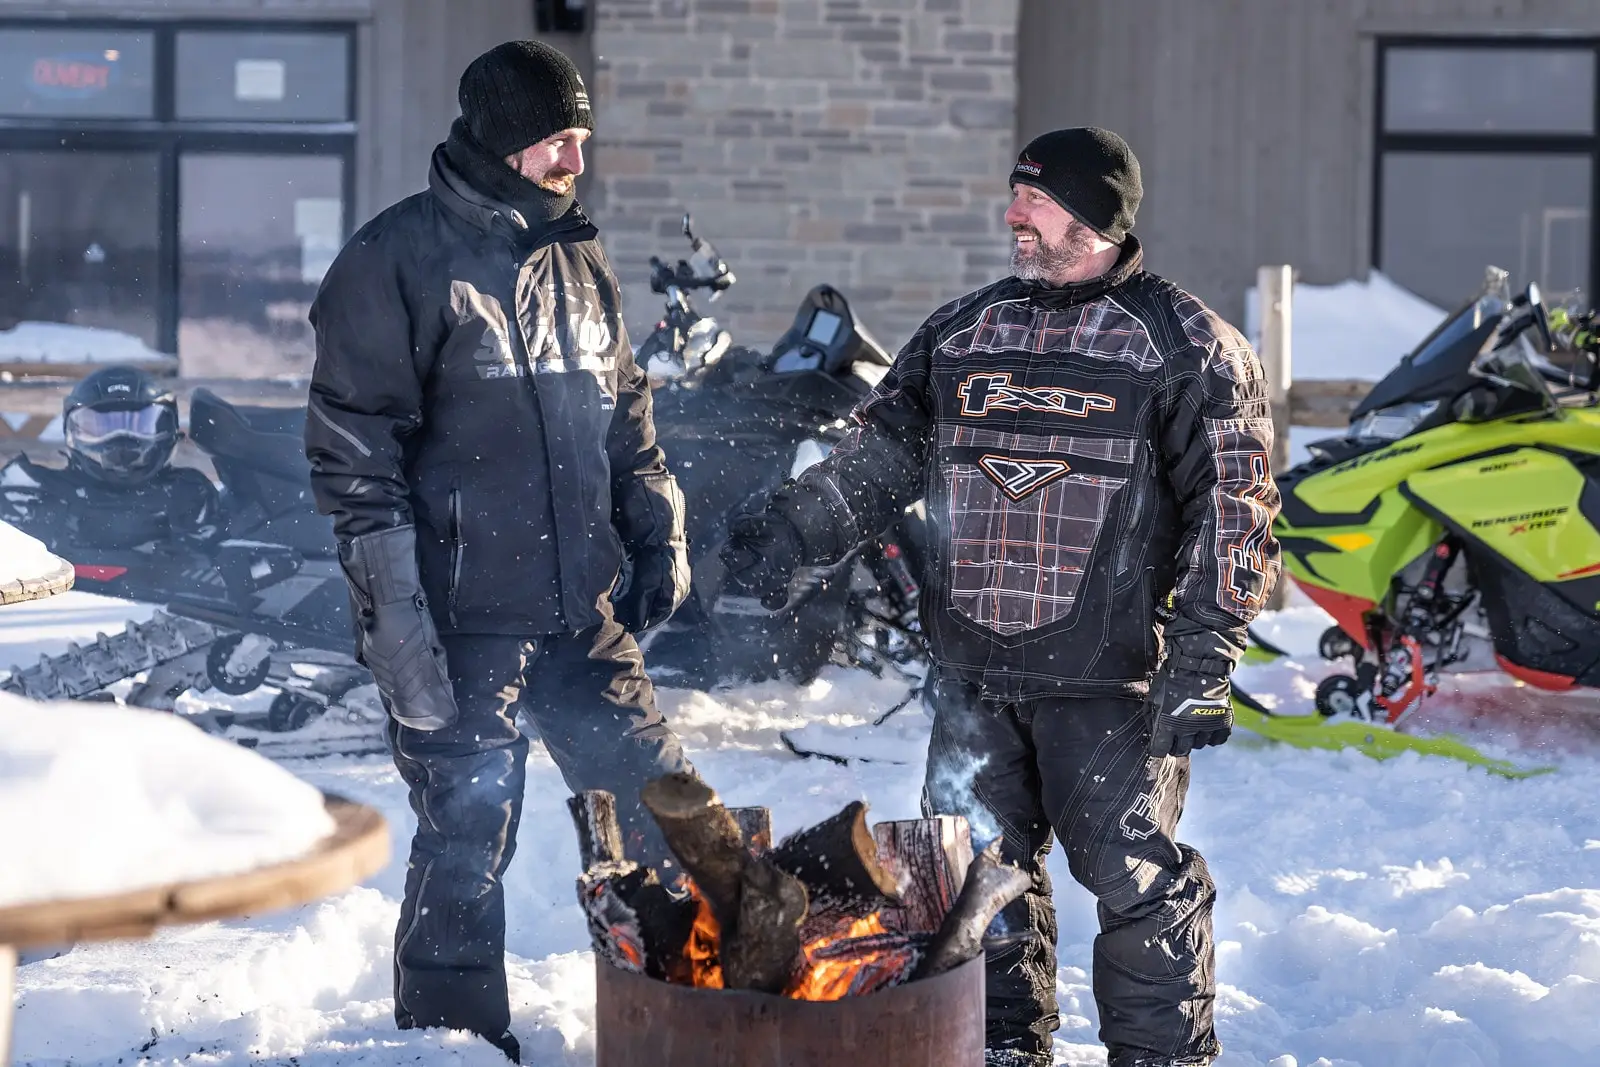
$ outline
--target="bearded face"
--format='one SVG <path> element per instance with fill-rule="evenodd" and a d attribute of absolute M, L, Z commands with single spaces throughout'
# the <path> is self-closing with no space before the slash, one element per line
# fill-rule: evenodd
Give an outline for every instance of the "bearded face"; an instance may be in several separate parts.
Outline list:
<path fill-rule="evenodd" d="M 1065 226 L 1052 241 L 1034 223 L 1014 223 L 1011 228 L 1014 235 L 1009 265 L 1014 276 L 1022 280 L 1048 283 L 1072 273 L 1097 251 L 1096 244 L 1098 235 L 1089 226 L 1068 215 Z"/>

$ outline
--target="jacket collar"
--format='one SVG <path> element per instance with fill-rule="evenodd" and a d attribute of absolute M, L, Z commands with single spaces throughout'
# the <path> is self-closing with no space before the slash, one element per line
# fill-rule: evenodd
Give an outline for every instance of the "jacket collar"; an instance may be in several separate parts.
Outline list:
<path fill-rule="evenodd" d="M 515 207 L 478 190 L 451 164 L 442 142 L 434 151 L 430 165 L 429 188 L 433 196 L 451 212 L 486 233 L 500 232 L 519 244 L 531 244 L 550 239 L 593 225 L 576 201 L 559 217 L 553 220 L 531 219 Z"/>
<path fill-rule="evenodd" d="M 1022 282 L 1023 293 L 1036 303 L 1050 310 L 1064 310 L 1089 302 L 1122 286 L 1142 269 L 1142 247 L 1136 237 L 1130 234 L 1124 241 L 1117 261 L 1106 273 L 1085 281 L 1061 286 L 1051 286 L 1037 282 Z"/>

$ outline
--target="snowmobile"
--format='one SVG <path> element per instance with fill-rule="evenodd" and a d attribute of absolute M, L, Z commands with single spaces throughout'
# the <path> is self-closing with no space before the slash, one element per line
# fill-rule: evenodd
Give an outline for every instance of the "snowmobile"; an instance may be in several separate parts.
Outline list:
<path fill-rule="evenodd" d="M 17 460 L 0 477 L 0 515 L 43 541 L 75 565 L 77 590 L 164 606 L 151 619 L 12 672 L 0 687 L 37 699 L 105 699 L 108 687 L 143 674 L 122 697 L 128 704 L 183 713 L 214 732 L 240 726 L 265 735 L 296 731 L 340 705 L 349 725 L 371 733 L 372 702 L 347 704 L 346 698 L 372 681 L 352 657 L 347 597 L 330 525 L 311 505 L 301 440 L 305 409 L 235 407 L 202 387 L 191 398 L 190 437 L 211 461 L 221 483 L 218 528 L 151 513 L 120 524 L 106 521 L 115 508 L 156 511 L 172 496 L 140 491 L 165 479 L 206 481 L 201 472 L 167 467 L 171 444 L 140 480 L 111 483 L 92 476 L 70 422 L 73 399 L 68 397 L 69 463 L 63 470 Z M 179 705 L 179 697 L 192 689 L 242 697 L 267 685 L 271 701 L 264 709 Z M 169 391 L 152 399 L 176 412 Z M 132 424 L 127 416 L 108 423 Z"/>
<path fill-rule="evenodd" d="M 1324 677 L 1315 690 L 1315 717 L 1276 716 L 1240 693 L 1243 724 L 1270 737 L 1320 747 L 1358 746 L 1379 755 L 1418 748 L 1509 771 L 1451 738 L 1414 738 L 1395 731 L 1437 687 L 1441 674 L 1500 670 L 1528 686 L 1551 691 L 1600 686 L 1600 372 L 1592 316 L 1551 315 L 1535 285 L 1512 297 L 1506 272 L 1491 267 L 1482 293 L 1443 322 L 1361 400 L 1344 435 L 1309 445 L 1311 459 L 1277 478 L 1284 505 L 1274 528 L 1289 576 L 1335 623 L 1320 638 L 1320 655 L 1349 669 Z"/>
<path fill-rule="evenodd" d="M 823 457 L 849 431 L 848 415 L 887 371 L 893 358 L 858 321 L 846 297 L 830 285 L 818 285 L 803 298 L 792 325 L 768 353 L 734 344 L 728 331 L 693 306 L 692 292 L 708 291 L 714 301 L 737 280 L 713 245 L 694 234 L 688 214 L 682 220 L 691 255 L 672 266 L 652 256 L 651 290 L 666 297 L 666 313 L 639 348 L 636 358 L 653 380 L 656 435 L 690 504 L 688 518 L 694 580 L 690 598 L 664 628 L 645 636 L 652 669 L 681 673 L 695 685 L 736 677 L 757 680 L 779 675 L 806 683 L 834 656 L 872 671 L 900 671 L 923 655 L 917 621 L 918 580 L 925 536 L 916 509 L 849 560 L 800 576 L 785 608 L 773 613 L 751 598 L 724 594 L 718 553 L 728 518 L 743 504 L 764 498 L 785 479 Z"/>

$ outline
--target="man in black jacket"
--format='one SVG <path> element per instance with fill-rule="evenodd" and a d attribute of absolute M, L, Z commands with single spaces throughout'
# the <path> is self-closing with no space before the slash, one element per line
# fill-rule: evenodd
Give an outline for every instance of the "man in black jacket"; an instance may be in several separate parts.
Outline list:
<path fill-rule="evenodd" d="M 318 338 L 306 438 L 318 507 L 333 516 L 358 621 L 358 649 L 391 711 L 390 744 L 417 818 L 395 947 L 395 1012 L 401 1028 L 445 1026 L 476 1031 L 516 1060 L 505 988 L 503 877 L 515 847 L 529 743 L 516 722 L 526 714 L 572 790 L 599 788 L 615 792 L 630 854 L 658 860 L 664 847 L 638 801 L 640 787 L 660 774 L 691 769 L 658 709 L 633 635 L 667 619 L 689 585 L 682 496 L 656 445 L 648 384 L 633 359 L 620 314 L 620 290 L 593 227 L 573 198 L 592 121 L 588 95 L 571 61 L 543 43 L 526 41 L 499 45 L 470 64 L 459 83 L 462 114 L 434 154 L 428 188 L 382 212 L 353 236 L 329 270 L 310 314 Z"/>
<path fill-rule="evenodd" d="M 1074 877 L 1097 896 L 1101 931 L 1094 948 L 1094 990 L 1112 1067 L 1188 1067 L 1210 1063 L 1219 1049 L 1214 1032 L 1213 883 L 1201 856 L 1175 839 L 1194 749 L 1226 741 L 1232 722 L 1228 676 L 1245 647 L 1245 629 L 1276 581 L 1280 560 L 1270 529 L 1279 501 L 1268 467 L 1273 431 L 1261 365 L 1242 336 L 1192 296 L 1141 268 L 1142 251 L 1131 231 L 1142 191 L 1137 160 L 1117 135 L 1091 128 L 1046 133 L 1024 149 L 1012 172 L 1013 275 L 940 308 L 918 331 L 856 416 L 859 426 L 827 459 L 778 492 L 763 511 L 735 519 L 724 555 L 734 587 L 775 602 L 796 566 L 832 563 L 887 526 L 914 498 L 925 497 L 932 533 L 921 608 L 936 671 L 931 693 L 934 717 L 924 796 L 927 811 L 966 815 L 979 846 L 1003 834 L 1005 855 L 1034 875 L 1034 888 L 1000 920 L 1017 938 L 988 957 L 988 1043 L 990 1064 L 1046 1065 L 1057 1018 L 1054 912 L 1044 862 L 1054 834 L 1062 839 Z"/>

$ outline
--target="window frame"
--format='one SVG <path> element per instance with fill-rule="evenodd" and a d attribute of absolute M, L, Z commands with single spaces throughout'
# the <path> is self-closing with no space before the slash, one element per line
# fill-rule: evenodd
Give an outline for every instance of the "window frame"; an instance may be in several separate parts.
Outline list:
<path fill-rule="evenodd" d="M 178 350 L 181 260 L 179 226 L 180 195 L 179 160 L 185 153 L 241 153 L 287 156 L 338 156 L 342 161 L 343 240 L 351 234 L 356 185 L 356 143 L 358 104 L 357 23 L 346 20 L 150 19 L 100 18 L 62 20 L 20 17 L 0 19 L 0 30 L 33 28 L 140 31 L 154 34 L 154 119 L 0 117 L 0 151 L 114 150 L 155 152 L 159 160 L 158 276 L 156 285 L 157 349 L 176 354 Z M 179 32 L 200 31 L 315 33 L 345 36 L 347 53 L 346 121 L 320 122 L 176 119 L 176 40 Z"/>
<path fill-rule="evenodd" d="M 1392 151 L 1442 155 L 1489 154 L 1588 158 L 1590 165 L 1590 211 L 1588 276 L 1583 289 L 1585 299 L 1594 304 L 1596 283 L 1600 281 L 1600 36 L 1538 36 L 1392 35 L 1376 39 L 1374 111 L 1374 146 L 1371 176 L 1370 262 L 1373 268 L 1382 270 L 1384 207 L 1383 177 L 1385 156 Z M 1385 125 L 1388 56 L 1392 50 L 1426 49 L 1590 51 L 1595 65 L 1593 128 L 1588 134 L 1558 133 L 1386 131 Z"/>

